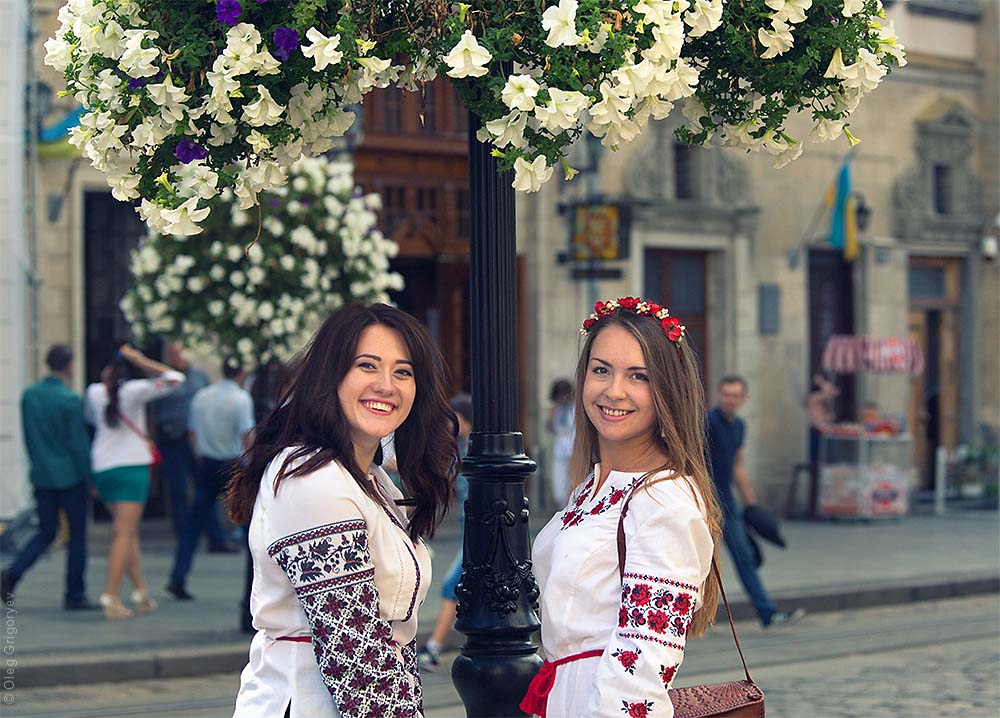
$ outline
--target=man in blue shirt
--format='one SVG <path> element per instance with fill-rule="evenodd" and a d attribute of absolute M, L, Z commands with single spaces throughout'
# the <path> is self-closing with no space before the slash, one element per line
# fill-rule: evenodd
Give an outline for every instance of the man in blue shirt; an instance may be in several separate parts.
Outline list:
<path fill-rule="evenodd" d="M 731 375 L 722 377 L 717 386 L 717 405 L 708 412 L 706 419 L 706 435 L 709 466 L 724 516 L 723 537 L 741 581 L 763 626 L 784 625 L 797 621 L 806 614 L 801 608 L 791 612 L 777 611 L 760 578 L 741 512 L 733 494 L 733 485 L 737 489 L 745 506 L 756 505 L 756 500 L 744 462 L 743 451 L 745 424 L 736 413 L 746 400 L 748 383 L 741 377 Z"/>
<path fill-rule="evenodd" d="M 217 498 L 224 491 L 234 464 L 242 454 L 249 433 L 254 425 L 252 397 L 238 383 L 244 372 L 237 358 L 229 357 L 222 363 L 223 379 L 199 391 L 192 400 L 190 414 L 190 434 L 197 462 L 196 489 L 190 530 L 184 533 L 178 542 L 173 569 L 167 590 L 179 600 L 189 600 L 194 597 L 186 591 L 186 581 L 201 532 L 206 530 L 211 516 L 215 511 Z"/>
<path fill-rule="evenodd" d="M 205 373 L 190 364 L 184 356 L 181 345 L 170 341 L 165 350 L 165 362 L 173 368 L 186 374 L 186 381 L 178 390 L 151 404 L 156 427 L 155 439 L 162 456 L 159 474 L 163 480 L 169 499 L 172 523 L 177 541 L 191 530 L 191 508 L 189 500 L 189 481 L 196 477 L 196 469 L 188 437 L 190 408 L 194 395 L 210 383 Z M 209 552 L 232 552 L 220 525 L 217 512 L 214 508 L 209 517 L 206 531 L 209 541 Z"/>
<path fill-rule="evenodd" d="M 84 423 L 81 397 L 71 390 L 73 352 L 67 345 L 54 345 L 47 353 L 46 362 L 52 373 L 24 390 L 21 401 L 23 435 L 31 467 L 29 479 L 33 487 L 40 530 L 17 555 L 9 569 L 0 572 L 0 595 L 6 605 L 12 603 L 14 589 L 24 574 L 50 546 L 58 533 L 60 509 L 65 513 L 69 527 L 64 604 L 65 610 L 85 610 L 97 608 L 85 596 L 86 540 L 86 524 L 89 502 L 88 482 L 91 476 L 89 437 Z"/>

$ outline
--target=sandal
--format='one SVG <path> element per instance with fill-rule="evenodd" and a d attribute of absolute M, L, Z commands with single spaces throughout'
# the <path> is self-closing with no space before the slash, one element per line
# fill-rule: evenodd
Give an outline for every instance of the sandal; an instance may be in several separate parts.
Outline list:
<path fill-rule="evenodd" d="M 135 613 L 123 604 L 118 596 L 114 596 L 107 594 L 102 594 L 98 600 L 103 610 L 105 618 L 109 620 L 117 620 L 131 618 Z"/>
<path fill-rule="evenodd" d="M 131 597 L 134 610 L 139 613 L 146 614 L 154 612 L 158 607 L 158 603 L 149 594 L 147 588 L 133 590 Z"/>

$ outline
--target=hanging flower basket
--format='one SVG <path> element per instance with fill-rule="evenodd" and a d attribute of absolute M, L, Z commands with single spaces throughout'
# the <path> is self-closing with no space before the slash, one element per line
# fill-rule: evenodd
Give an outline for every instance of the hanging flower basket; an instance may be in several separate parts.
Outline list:
<path fill-rule="evenodd" d="M 725 144 L 773 154 L 779 167 L 801 154 L 803 141 L 784 132 L 789 114 L 808 111 L 815 122 L 814 138 L 821 141 L 850 135 L 846 123 L 862 96 L 875 88 L 891 68 L 906 61 L 879 0 L 594 0 L 490 0 L 454 4 L 441 0 L 216 0 L 72 0 L 60 11 L 61 29 L 46 44 L 46 62 L 65 75 L 68 90 L 88 111 L 70 138 L 107 177 L 117 199 L 142 199 L 140 213 L 157 232 L 197 234 L 215 193 L 231 188 L 243 210 L 255 206 L 259 192 L 283 185 L 293 161 L 325 152 L 356 120 L 352 110 L 372 89 L 393 86 L 414 92 L 441 73 L 456 80 L 464 104 L 481 118 L 480 140 L 492 143 L 501 170 L 515 169 L 514 188 L 536 192 L 561 163 L 568 179 L 576 173 L 564 160 L 567 148 L 585 131 L 613 149 L 636 138 L 650 120 L 664 118 L 681 102 L 686 123 L 677 133 L 684 142 L 709 143 L 715 135 Z M 197 191 L 179 182 L 182 169 L 193 164 L 204 178 Z"/>
<path fill-rule="evenodd" d="M 242 210 L 232 190 L 226 189 L 212 201 L 213 212 L 201 222 L 204 235 L 198 242 L 154 232 L 141 241 L 131 260 L 133 286 L 121 301 L 121 308 L 139 340 L 158 334 L 173 335 L 191 349 L 206 347 L 217 355 L 220 346 L 240 356 L 244 363 L 275 358 L 282 362 L 302 347 L 328 313 L 349 302 L 389 301 L 387 291 L 403 289 L 402 276 L 389 270 L 389 259 L 397 253 L 397 245 L 375 229 L 380 201 L 378 194 L 363 195 L 355 189 L 350 162 L 305 158 L 290 166 L 288 185 L 259 194 L 266 211 L 258 229 L 258 213 Z M 204 181 L 195 170 L 186 169 L 178 178 L 178 188 L 200 186 Z M 259 239 L 247 248 L 259 230 Z"/>

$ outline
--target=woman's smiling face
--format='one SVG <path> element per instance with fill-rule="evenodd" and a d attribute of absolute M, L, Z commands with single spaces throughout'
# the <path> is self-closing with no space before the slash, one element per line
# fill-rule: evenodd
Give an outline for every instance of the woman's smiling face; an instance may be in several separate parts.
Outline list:
<path fill-rule="evenodd" d="M 616 324 L 601 331 L 593 341 L 582 394 L 585 412 L 597 431 L 602 443 L 623 443 L 646 440 L 650 437 L 657 423 L 657 418 L 644 357 L 638 340 L 626 329 Z"/>
<path fill-rule="evenodd" d="M 370 325 L 361 332 L 352 364 L 338 387 L 338 396 L 343 414 L 350 428 L 351 440 L 357 451 L 373 452 L 382 438 L 395 431 L 406 419 L 412 408 L 416 392 L 416 384 L 411 356 L 401 336 L 394 330 L 382 325 Z"/>

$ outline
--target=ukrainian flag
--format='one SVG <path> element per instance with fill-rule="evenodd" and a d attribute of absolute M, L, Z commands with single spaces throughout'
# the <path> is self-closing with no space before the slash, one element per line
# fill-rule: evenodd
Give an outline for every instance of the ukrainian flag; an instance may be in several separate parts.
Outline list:
<path fill-rule="evenodd" d="M 852 261 L 857 257 L 858 251 L 856 201 L 852 193 L 851 170 L 851 162 L 854 156 L 852 151 L 845 158 L 840 168 L 837 179 L 827 192 L 826 201 L 827 206 L 832 206 L 831 221 L 829 239 L 831 245 L 836 248 L 841 249 L 845 260 Z"/>

